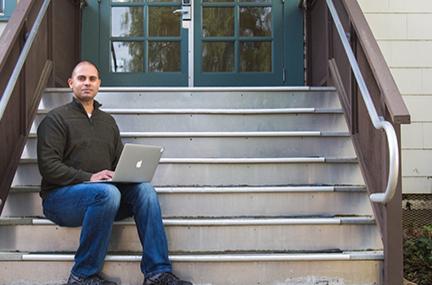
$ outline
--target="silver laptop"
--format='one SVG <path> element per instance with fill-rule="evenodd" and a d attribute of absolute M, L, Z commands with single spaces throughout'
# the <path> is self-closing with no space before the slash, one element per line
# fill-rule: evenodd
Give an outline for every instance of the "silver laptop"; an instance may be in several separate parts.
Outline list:
<path fill-rule="evenodd" d="M 116 168 L 112 179 L 108 180 L 92 181 L 92 183 L 97 182 L 115 182 L 132 183 L 151 182 L 161 157 L 163 150 L 164 149 L 160 146 L 133 144 L 125 144 Z"/>

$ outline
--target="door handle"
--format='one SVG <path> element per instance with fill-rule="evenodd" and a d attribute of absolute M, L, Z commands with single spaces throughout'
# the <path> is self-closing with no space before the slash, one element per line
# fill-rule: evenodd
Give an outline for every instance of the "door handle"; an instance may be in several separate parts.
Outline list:
<path fill-rule="evenodd" d="M 173 14 L 180 14 L 182 16 L 182 20 L 185 21 L 190 21 L 191 19 L 191 7 L 189 6 L 183 6 L 183 8 L 182 9 L 178 9 L 173 11 Z"/>
<path fill-rule="evenodd" d="M 171 13 L 175 14 L 179 14 L 183 15 L 188 13 L 190 12 L 186 9 L 178 9 L 176 10 L 175 10 Z"/>

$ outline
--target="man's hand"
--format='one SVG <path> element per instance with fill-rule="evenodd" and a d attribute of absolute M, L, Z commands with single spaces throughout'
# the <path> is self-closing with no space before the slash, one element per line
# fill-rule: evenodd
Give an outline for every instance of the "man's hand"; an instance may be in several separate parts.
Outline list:
<path fill-rule="evenodd" d="M 110 180 L 111 180 L 114 174 L 114 172 L 109 170 L 104 170 L 102 171 L 101 171 L 92 175 L 90 179 L 90 181 Z"/>

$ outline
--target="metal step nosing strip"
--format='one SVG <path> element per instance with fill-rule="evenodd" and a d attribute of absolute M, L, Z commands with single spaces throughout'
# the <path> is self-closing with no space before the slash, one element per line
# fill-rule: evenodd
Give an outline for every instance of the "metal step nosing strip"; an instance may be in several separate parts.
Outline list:
<path fill-rule="evenodd" d="M 160 160 L 160 164 L 279 164 L 302 163 L 356 163 L 358 159 L 354 158 L 336 158 L 314 157 L 287 157 L 285 158 L 163 158 Z M 25 164 L 33 164 L 37 163 L 37 159 L 33 158 L 25 158 L 20 160 L 20 163 Z"/>
<path fill-rule="evenodd" d="M 302 192 L 311 193 L 334 192 L 364 192 L 364 186 L 355 186 L 357 185 L 351 187 L 347 186 L 342 187 L 338 186 L 282 186 L 240 187 L 164 187 L 155 187 L 156 192 L 160 194 L 214 194 L 259 193 L 304 193 Z M 40 186 L 16 186 L 11 189 L 10 193 L 40 193 Z M 19 188 L 25 189 L 23 191 Z"/>
<path fill-rule="evenodd" d="M 227 219 L 163 219 L 164 225 L 169 226 L 255 226 L 278 225 L 357 225 L 372 224 L 376 221 L 370 217 L 348 217 L 346 218 L 255 218 L 249 218 L 239 219 L 240 218 Z M 32 219 L 28 221 L 28 225 L 55 225 L 53 222 L 47 219 Z M 115 222 L 114 225 L 135 225 L 134 221 L 128 218 L 127 220 Z M 24 224 L 17 223 L 17 225 L 27 225 Z M 18 217 L 15 221 L 20 222 Z"/>
<path fill-rule="evenodd" d="M 342 114 L 344 110 L 335 108 L 328 109 L 326 108 L 301 108 L 257 109 L 259 108 L 251 109 L 202 109 L 198 108 L 192 109 L 184 109 L 180 108 L 174 109 L 137 109 L 121 108 L 115 109 L 111 108 L 101 109 L 101 110 L 107 113 L 112 114 L 137 115 L 165 115 L 163 114 L 172 115 L 269 115 L 276 114 L 274 115 L 295 114 Z M 37 112 L 38 115 L 46 115 L 51 109 L 39 109 Z"/>
<path fill-rule="evenodd" d="M 142 138 L 163 137 L 174 137 L 185 138 L 202 137 L 204 138 L 209 137 L 213 138 L 222 137 L 266 137 L 350 137 L 350 134 L 347 132 L 332 132 L 310 131 L 263 131 L 257 132 L 253 131 L 249 132 L 239 132 L 233 131 L 235 132 L 121 132 L 120 134 L 122 138 L 137 138 L 144 137 Z M 33 139 L 37 138 L 36 133 L 30 133 L 29 138 Z"/>
<path fill-rule="evenodd" d="M 248 187 L 199 187 L 201 186 L 193 187 L 155 187 L 156 192 L 162 194 L 218 194 L 233 193 L 231 194 L 240 193 L 300 193 L 305 192 L 310 193 L 333 192 L 365 192 L 365 186 L 359 185 L 355 185 L 351 186 L 264 186 L 256 187 L 252 186 Z M 40 193 L 40 186 L 14 186 L 9 193 Z M 26 190 L 21 190 L 20 188 L 24 188 Z"/>
<path fill-rule="evenodd" d="M 323 253 L 319 254 L 248 254 L 242 255 L 226 254 L 204 255 L 173 255 L 169 256 L 170 260 L 174 262 L 268 262 L 301 261 L 333 261 L 366 260 L 382 260 L 384 255 L 380 252 L 365 254 L 354 255 L 356 254 L 332 253 L 327 254 Z M 22 254 L 22 261 L 74 261 L 74 255 L 72 254 Z M 115 262 L 141 262 L 141 255 L 108 255 L 105 259 L 106 261 Z"/>
<path fill-rule="evenodd" d="M 168 219 L 164 220 L 164 225 L 169 226 L 261 226 L 284 225 L 340 225 L 342 220 L 335 218 L 337 219 L 326 218 L 320 219 L 318 218 L 314 219 L 310 218 L 306 219 L 298 218 L 300 219 L 288 218 L 283 219 L 195 219 L 190 220 L 174 219 Z"/>
<path fill-rule="evenodd" d="M 246 132 L 237 132 L 232 132 L 122 132 L 120 133 L 122 137 L 187 137 L 185 138 L 194 137 L 307 137 L 316 137 L 323 136 L 323 133 L 320 131 L 266 131 L 258 132 L 254 131 Z"/>
<path fill-rule="evenodd" d="M 306 157 L 296 157 L 294 158 L 169 158 L 161 159 L 160 163 L 163 164 L 271 164 L 294 163 L 325 163 L 325 157 L 314 157 L 310 158 Z"/>
<path fill-rule="evenodd" d="M 237 115 L 258 114 L 288 114 L 326 112 L 337 112 L 341 110 L 337 109 L 322 109 L 318 110 L 315 108 L 301 108 L 267 109 L 201 109 L 198 108 L 194 109 L 101 109 L 107 113 L 116 114 L 187 114 L 185 115 L 194 114 L 223 114 L 221 115 L 230 114 Z"/>
<path fill-rule="evenodd" d="M 335 186 L 297 186 L 292 186 L 290 187 L 195 187 L 197 188 L 189 187 L 182 188 L 168 187 L 162 187 L 160 188 L 156 187 L 156 191 L 159 193 L 176 194 L 176 193 L 181 194 L 205 193 L 212 194 L 237 193 L 276 193 L 309 192 L 335 192 Z"/>
<path fill-rule="evenodd" d="M 99 93 L 108 92 L 173 92 L 177 93 L 182 92 L 260 92 L 264 91 L 273 92 L 303 92 L 308 91 L 317 92 L 332 91 L 336 91 L 335 87 L 311 87 L 307 86 L 277 87 L 267 87 L 262 87 L 102 87 L 99 89 Z M 70 93 L 73 91 L 69 88 L 46 88 L 44 93 Z"/>
<path fill-rule="evenodd" d="M 351 163 L 356 162 L 356 158 L 339 158 L 337 159 L 321 157 L 287 157 L 285 158 L 165 158 L 161 159 L 160 163 L 163 164 L 274 164 L 297 163 L 345 163 L 343 162 Z"/>

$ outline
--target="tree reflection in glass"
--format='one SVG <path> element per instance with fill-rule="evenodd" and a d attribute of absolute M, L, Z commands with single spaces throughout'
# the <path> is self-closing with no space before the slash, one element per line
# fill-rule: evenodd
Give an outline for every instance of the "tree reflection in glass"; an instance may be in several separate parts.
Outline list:
<path fill-rule="evenodd" d="M 143 25 L 144 11 L 143 7 L 113 7 L 111 17 L 111 35 L 115 37 L 137 37 L 144 36 L 144 29 Z M 137 20 L 137 17 L 142 18 Z"/>
<path fill-rule="evenodd" d="M 143 64 L 144 46 L 143 42 L 136 42 L 113 42 L 111 48 L 112 55 L 111 58 L 111 72 L 144 72 Z"/>
<path fill-rule="evenodd" d="M 173 14 L 174 10 L 181 8 L 179 7 L 149 7 L 149 36 L 180 36 L 180 14 Z"/>
<path fill-rule="evenodd" d="M 220 36 L 234 36 L 234 8 L 228 7 L 203 7 L 203 24 L 202 31 L 203 37 Z"/>
<path fill-rule="evenodd" d="M 149 68 L 149 72 L 173 72 L 180 71 L 180 42 L 163 42 L 149 41 L 149 57 L 148 62 Z"/>
<path fill-rule="evenodd" d="M 272 36 L 272 7 L 241 7 L 240 10 L 240 36 Z"/>
<path fill-rule="evenodd" d="M 240 72 L 272 72 L 272 46 L 271 42 L 255 42 L 245 41 L 240 43 Z"/>
<path fill-rule="evenodd" d="M 202 70 L 205 72 L 230 72 L 234 71 L 234 42 L 204 42 L 202 50 Z"/>
<path fill-rule="evenodd" d="M 114 41 L 111 47 L 112 59 L 112 66 L 111 71 L 116 72 L 144 72 L 144 46 L 143 41 Z M 112 7 L 112 15 L 111 22 L 112 36 L 117 37 L 144 37 L 144 7 Z"/>

